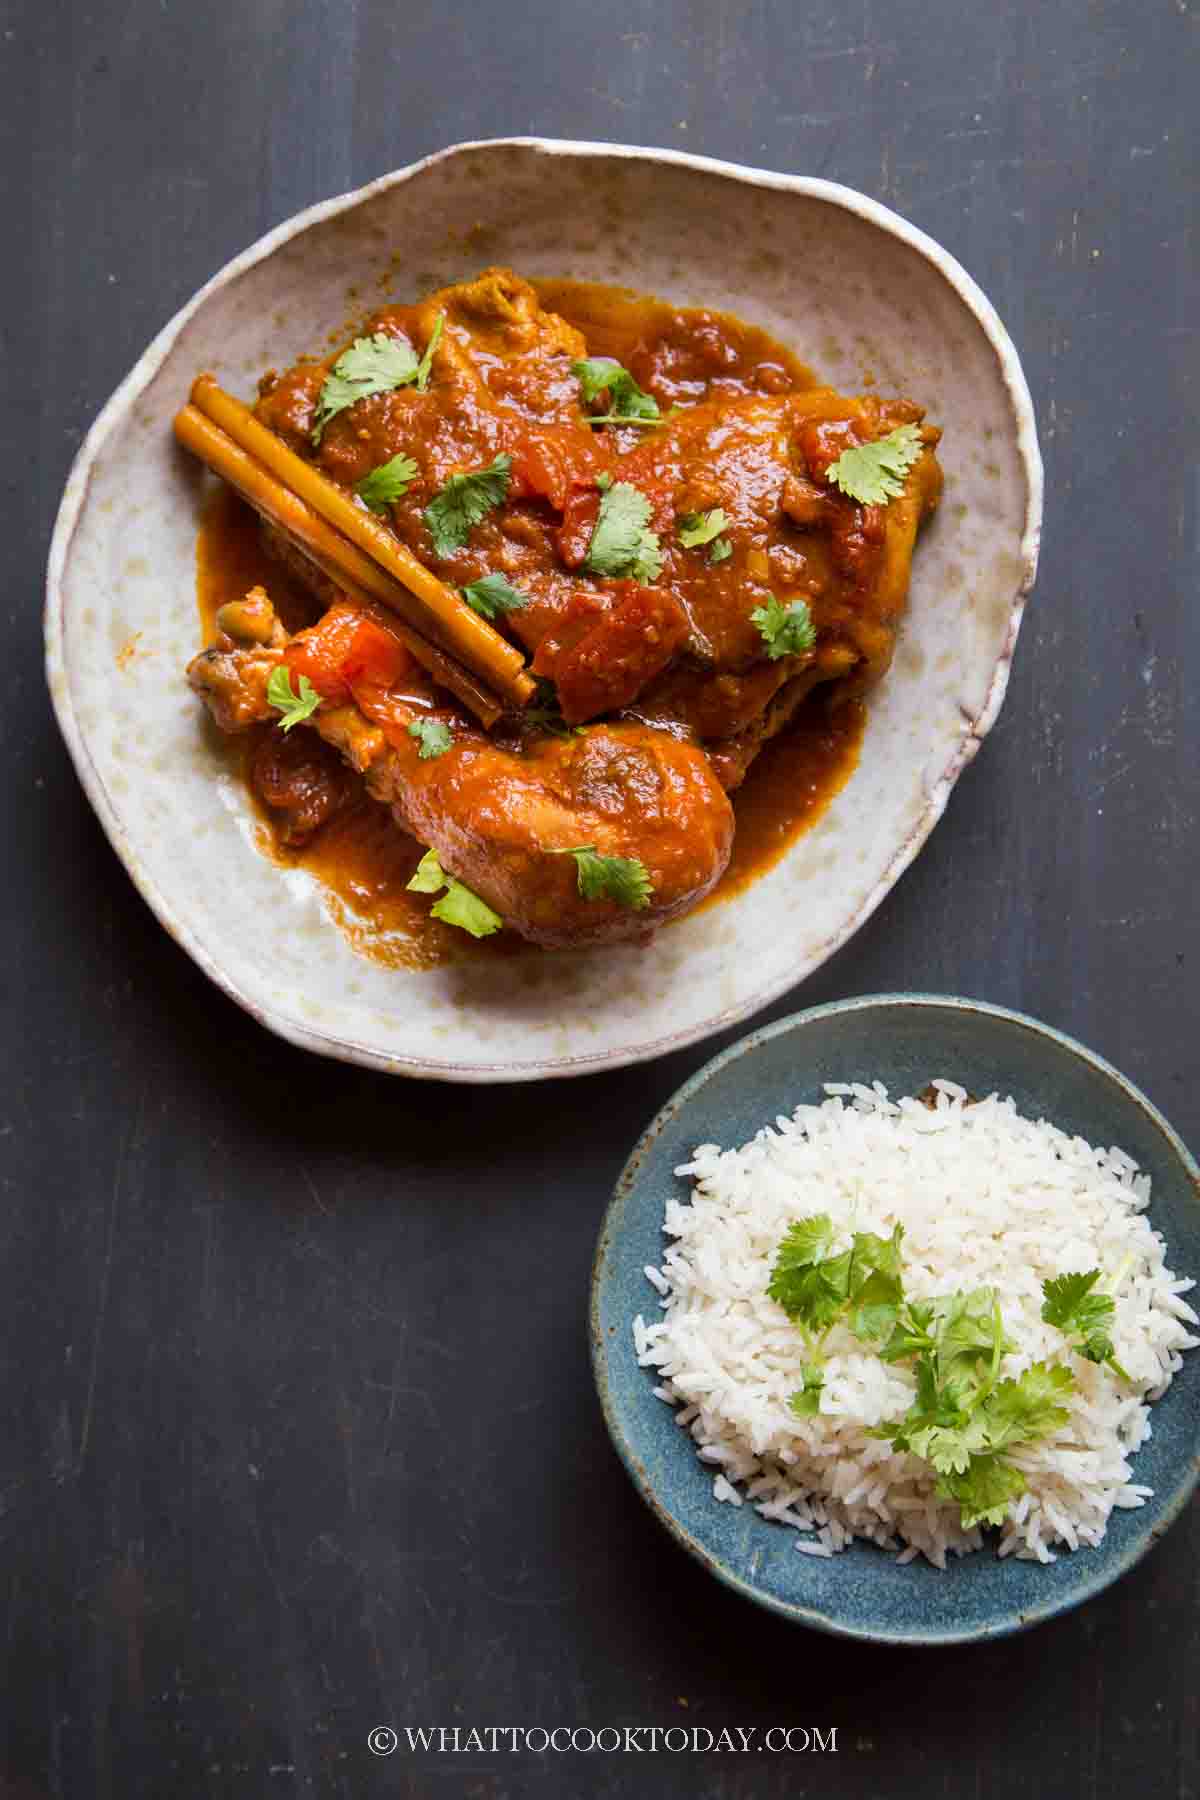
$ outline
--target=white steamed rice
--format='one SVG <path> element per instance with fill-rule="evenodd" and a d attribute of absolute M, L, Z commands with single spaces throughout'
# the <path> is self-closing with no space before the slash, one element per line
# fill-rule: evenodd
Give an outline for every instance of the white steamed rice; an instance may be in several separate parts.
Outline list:
<path fill-rule="evenodd" d="M 983 1547 L 982 1531 L 961 1529 L 957 1504 L 937 1499 L 929 1465 L 866 1434 L 866 1428 L 905 1413 L 916 1386 L 910 1365 L 886 1365 L 841 1327 L 829 1337 L 820 1414 L 800 1419 L 788 1409 L 806 1357 L 802 1338 L 765 1290 L 778 1244 L 794 1218 L 829 1213 L 843 1246 L 855 1230 L 887 1236 L 901 1223 L 904 1291 L 916 1299 L 989 1285 L 997 1290 L 1006 1331 L 1021 1348 L 1003 1359 L 1002 1374 L 1014 1376 L 1040 1358 L 1068 1359 L 1077 1383 L 1067 1422 L 1051 1437 L 1009 1452 L 1029 1484 L 1001 1529 L 998 1554 L 1053 1562 L 1053 1547 L 1099 1544 L 1113 1507 L 1139 1507 L 1152 1490 L 1134 1483 L 1129 1458 L 1151 1434 L 1149 1403 L 1162 1395 L 1195 1337 L 1196 1313 L 1180 1296 L 1195 1283 L 1175 1278 L 1164 1262 L 1164 1243 L 1145 1216 L 1151 1182 L 1120 1149 L 1097 1149 L 1049 1124 L 1022 1118 L 1011 1099 L 971 1103 L 963 1088 L 938 1080 L 935 1110 L 910 1097 L 892 1102 L 882 1084 L 828 1084 L 823 1104 L 802 1106 L 738 1150 L 703 1145 L 678 1172 L 695 1180 L 690 1202 L 668 1201 L 663 1230 L 671 1240 L 661 1268 L 644 1271 L 661 1298 L 661 1322 L 633 1321 L 638 1361 L 657 1372 L 656 1396 L 672 1405 L 714 1473 L 713 1499 L 757 1511 L 797 1532 L 796 1549 L 826 1558 L 859 1538 L 944 1569 L 947 1557 Z M 1132 1378 L 1132 1389 L 1106 1368 L 1068 1355 L 1062 1335 L 1040 1319 L 1043 1279 L 1098 1266 L 1105 1281 L 1121 1271 L 1112 1331 L 1116 1357 Z"/>

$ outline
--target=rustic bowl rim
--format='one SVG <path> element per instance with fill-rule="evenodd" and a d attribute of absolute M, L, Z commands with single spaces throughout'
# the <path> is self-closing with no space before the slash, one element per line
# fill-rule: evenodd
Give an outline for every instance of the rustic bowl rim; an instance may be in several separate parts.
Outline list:
<path fill-rule="evenodd" d="M 877 201 L 841 184 L 820 178 L 770 171 L 673 149 L 525 136 L 462 141 L 293 214 L 223 265 L 159 331 L 99 412 L 73 461 L 56 519 L 47 566 L 44 631 L 48 675 L 65 666 L 64 576 L 96 463 L 112 434 L 153 379 L 185 327 L 213 295 L 309 229 L 414 179 L 437 164 L 478 151 L 524 149 L 549 157 L 616 159 L 690 168 L 742 183 L 835 204 L 909 246 L 936 268 L 980 326 L 995 355 L 1012 411 L 1026 494 L 1015 588 L 1002 647 L 983 704 L 929 792 L 924 812 L 863 901 L 823 947 L 822 961 L 844 944 L 875 910 L 923 846 L 942 814 L 953 786 L 994 722 L 1005 695 L 1025 601 L 1036 576 L 1043 506 L 1043 475 L 1033 404 L 1016 349 L 990 301 L 954 257 L 928 235 Z M 51 681 L 51 697 L 61 730 L 83 788 L 113 847 L 157 919 L 220 989 L 267 1028 L 300 1048 L 385 1072 L 470 1083 L 566 1077 L 647 1061 L 715 1035 L 769 1005 L 803 977 L 791 973 L 716 1014 L 650 1041 L 591 1054 L 470 1062 L 409 1057 L 299 1023 L 235 983 L 166 899 L 146 870 L 92 759 L 67 683 Z"/>

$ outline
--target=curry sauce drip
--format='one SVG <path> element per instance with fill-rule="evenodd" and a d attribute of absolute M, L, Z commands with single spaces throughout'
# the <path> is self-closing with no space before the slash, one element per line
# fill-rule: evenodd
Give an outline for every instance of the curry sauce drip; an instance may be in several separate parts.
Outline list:
<path fill-rule="evenodd" d="M 327 822 L 308 843 L 295 848 L 282 840 L 275 815 L 263 805 L 246 779 L 259 822 L 258 846 L 281 865 L 302 868 L 323 887 L 329 913 L 356 950 L 387 967 L 430 968 L 467 956 L 497 956 L 529 947 L 509 931 L 478 942 L 430 917 L 428 897 L 408 893 L 406 885 L 423 851 L 378 804 L 363 795 Z M 760 329 L 711 310 L 677 308 L 621 290 L 568 280 L 536 283 L 541 301 L 585 334 L 590 354 L 613 356 L 644 382 L 651 376 L 674 404 L 688 404 L 706 389 L 713 396 L 798 391 L 815 385 L 811 371 Z M 764 746 L 732 799 L 737 827 L 731 864 L 707 906 L 741 892 L 782 857 L 792 842 L 815 822 L 854 771 L 866 717 L 860 701 L 831 706 L 828 690 L 817 689 L 784 732 Z M 211 642 L 218 607 L 259 584 L 266 588 L 289 632 L 312 622 L 318 610 L 313 600 L 266 550 L 255 513 L 223 487 L 214 494 L 203 515 L 197 547 L 198 598 L 203 642 Z M 246 778 L 266 727 L 256 727 L 232 753 Z"/>

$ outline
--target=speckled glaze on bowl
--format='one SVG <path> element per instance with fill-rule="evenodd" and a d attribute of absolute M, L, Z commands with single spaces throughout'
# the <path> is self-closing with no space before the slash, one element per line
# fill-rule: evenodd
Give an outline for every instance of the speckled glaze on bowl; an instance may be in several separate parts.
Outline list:
<path fill-rule="evenodd" d="M 1012 1095 L 1019 1109 L 1100 1143 L 1124 1147 L 1153 1179 L 1149 1218 L 1167 1239 L 1169 1265 L 1180 1275 L 1200 1275 L 1200 1168 L 1148 1099 L 1106 1062 L 1070 1038 L 1026 1016 L 964 998 L 906 995 L 857 999 L 804 1011 L 747 1036 L 707 1064 L 672 1097 L 643 1135 L 620 1177 L 600 1234 L 592 1277 L 591 1320 L 593 1368 L 608 1430 L 635 1486 L 671 1535 L 711 1573 L 744 1596 L 798 1623 L 846 1636 L 908 1646 L 972 1642 L 1016 1632 L 1078 1606 L 1132 1568 L 1179 1515 L 1196 1486 L 1200 1460 L 1200 1351 L 1193 1352 L 1152 1414 L 1153 1436 L 1135 1455 L 1135 1479 L 1156 1490 L 1144 1508 L 1115 1512 L 1100 1548 L 1062 1554 L 1051 1567 L 996 1558 L 992 1550 L 955 1560 L 941 1573 L 919 1559 L 902 1567 L 874 1546 L 858 1543 L 829 1560 L 798 1554 L 793 1532 L 761 1518 L 750 1505 L 719 1504 L 712 1499 L 712 1476 L 669 1407 L 652 1396 L 655 1376 L 635 1362 L 631 1328 L 633 1316 L 658 1317 L 657 1296 L 642 1271 L 661 1262 L 665 1200 L 691 1188 L 673 1172 L 700 1142 L 737 1146 L 801 1102 L 819 1099 L 822 1082 L 881 1079 L 893 1093 L 916 1093 L 935 1077 L 952 1078 L 976 1093 Z"/>
<path fill-rule="evenodd" d="M 470 1082 L 566 1075 L 649 1058 L 730 1026 L 808 975 L 863 922 L 916 854 L 1000 706 L 1039 538 L 1042 480 L 1031 403 L 1014 348 L 986 298 L 944 250 L 883 207 L 829 182 L 755 171 L 666 151 L 528 140 L 461 145 L 290 220 L 223 269 L 156 338 L 94 425 L 68 481 L 51 549 L 46 620 L 48 680 L 63 731 L 90 800 L 139 889 L 167 928 L 221 987 L 273 1030 L 303 1047 L 385 1069 Z M 730 310 L 773 331 L 826 379 L 853 392 L 866 381 L 919 397 L 945 429 L 946 504 L 918 548 L 910 612 L 893 670 L 873 703 L 861 762 L 848 792 L 772 871 L 740 897 L 663 931 L 650 947 L 477 959 L 422 974 L 390 972 L 357 956 L 324 912 L 319 889 L 303 872 L 283 873 L 256 853 L 247 797 L 229 781 L 182 676 L 197 643 L 193 548 L 205 486 L 197 464 L 173 446 L 169 422 L 201 368 L 245 395 L 262 369 L 326 344 L 330 331 L 388 297 L 407 300 L 492 262 L 510 263 L 527 276 L 569 275 Z"/>

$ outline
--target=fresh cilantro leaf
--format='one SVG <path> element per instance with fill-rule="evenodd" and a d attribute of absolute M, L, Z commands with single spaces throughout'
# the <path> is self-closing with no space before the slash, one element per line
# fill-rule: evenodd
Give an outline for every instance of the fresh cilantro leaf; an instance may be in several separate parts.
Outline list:
<path fill-rule="evenodd" d="M 399 454 L 371 470 L 353 489 L 373 513 L 385 514 L 392 503 L 403 495 L 419 473 L 418 464 L 406 454 Z"/>
<path fill-rule="evenodd" d="M 728 527 L 724 510 L 718 507 L 706 512 L 692 512 L 681 516 L 678 522 L 678 535 L 683 548 L 696 548 L 712 543 Z"/>
<path fill-rule="evenodd" d="M 824 1377 L 821 1365 L 809 1363 L 802 1367 L 802 1387 L 791 1394 L 788 1402 L 790 1410 L 796 1415 L 801 1417 L 817 1415 L 820 1411 L 820 1401 L 824 1383 Z"/>
<path fill-rule="evenodd" d="M 508 453 L 500 453 L 489 466 L 481 470 L 453 475 L 425 509 L 424 518 L 433 539 L 434 553 L 440 560 L 451 556 L 466 543 L 470 532 L 492 509 L 502 504 L 508 493 L 512 460 Z"/>
<path fill-rule="evenodd" d="M 1027 1484 L 1021 1472 L 997 1454 L 971 1455 L 963 1472 L 940 1474 L 937 1484 L 938 1495 L 959 1502 L 963 1530 L 978 1524 L 1002 1526 L 1012 1502 L 1024 1492 Z"/>
<path fill-rule="evenodd" d="M 935 1422 L 938 1399 L 936 1379 L 930 1362 L 923 1358 L 916 1367 L 917 1393 L 908 1411 L 903 1418 L 884 1422 L 875 1427 L 866 1427 L 866 1435 L 890 1442 L 897 1451 L 909 1450 L 908 1432 L 917 1431 Z"/>
<path fill-rule="evenodd" d="M 812 1215 L 794 1221 L 779 1244 L 767 1289 L 768 1295 L 783 1307 L 790 1320 L 808 1334 L 824 1335 L 840 1315 L 845 1305 L 849 1286 L 850 1258 L 845 1252 L 839 1259 L 828 1256 L 833 1240 L 833 1225 L 828 1215 Z"/>
<path fill-rule="evenodd" d="M 600 394 L 627 372 L 616 360 L 611 358 L 596 357 L 572 361 L 571 372 L 580 381 L 582 402 L 586 405 L 592 405 Z"/>
<path fill-rule="evenodd" d="M 994 1384 L 1003 1352 L 1015 1346 L 1005 1337 L 997 1300 L 990 1288 L 938 1297 L 922 1305 L 906 1302 L 899 1308 L 894 1333 L 880 1351 L 881 1359 L 890 1363 L 916 1355 L 919 1375 L 927 1366 L 940 1409 L 963 1412 L 977 1404 Z"/>
<path fill-rule="evenodd" d="M 903 1227 L 897 1224 L 890 1238 L 884 1239 L 873 1233 L 857 1233 L 852 1237 L 856 1266 L 865 1274 L 868 1269 L 898 1279 L 901 1271 L 900 1259 L 903 1236 Z"/>
<path fill-rule="evenodd" d="M 923 1459 L 941 1474 L 965 1472 L 972 1456 L 989 1448 L 984 1417 L 974 1409 L 969 1394 L 956 1384 L 939 1387 L 933 1357 L 924 1354 L 917 1363 L 917 1394 L 904 1418 L 876 1428 L 869 1434 L 890 1441 L 895 1449 Z"/>
<path fill-rule="evenodd" d="M 884 1362 L 894 1362 L 925 1354 L 933 1349 L 934 1310 L 931 1303 L 906 1302 L 900 1313 L 892 1336 L 879 1353 Z"/>
<path fill-rule="evenodd" d="M 778 660 L 786 656 L 804 655 L 812 651 L 817 640 L 807 603 L 802 599 L 795 600 L 786 605 L 773 595 L 765 606 L 756 608 L 750 613 L 751 621 L 757 626 L 766 646 L 769 660 Z"/>
<path fill-rule="evenodd" d="M 1044 1321 L 1060 1329 L 1079 1355 L 1098 1364 L 1108 1363 L 1121 1378 L 1127 1382 L 1131 1379 L 1114 1357 L 1114 1348 L 1109 1328 L 1115 1313 L 1115 1302 L 1109 1294 L 1092 1292 L 1100 1276 L 1099 1268 L 1086 1272 L 1071 1272 L 1043 1283 L 1044 1302 L 1041 1315 Z"/>
<path fill-rule="evenodd" d="M 781 1291 L 786 1291 L 787 1299 L 781 1301 L 791 1321 L 807 1333 L 819 1339 L 827 1333 L 843 1312 L 847 1297 L 848 1262 L 845 1257 L 796 1267 L 791 1271 L 786 1284 L 774 1283 L 767 1291 L 778 1299 Z"/>
<path fill-rule="evenodd" d="M 283 664 L 279 664 L 272 671 L 267 684 L 267 701 L 285 715 L 277 722 L 285 732 L 313 715 L 321 704 L 321 698 L 306 675 L 300 674 L 298 695 L 292 689 L 289 669 Z"/>
<path fill-rule="evenodd" d="M 409 891 L 431 894 L 439 892 L 446 882 L 437 852 L 430 848 L 421 859 L 413 876 L 406 885 Z"/>
<path fill-rule="evenodd" d="M 415 379 L 419 367 L 413 348 L 407 337 L 378 332 L 369 337 L 356 339 L 334 366 L 334 374 L 341 379 L 357 383 L 382 384 L 390 389 Z"/>
<path fill-rule="evenodd" d="M 583 567 L 592 573 L 604 577 L 630 577 L 642 583 L 655 581 L 661 572 L 661 552 L 657 535 L 648 528 L 652 504 L 637 488 L 626 482 L 616 482 L 603 491 L 598 517 Z"/>
<path fill-rule="evenodd" d="M 416 388 L 423 393 L 427 390 L 434 355 L 442 335 L 445 322 L 445 314 L 439 314 L 432 329 L 426 348 L 420 360 L 416 376 Z"/>
<path fill-rule="evenodd" d="M 526 607 L 530 602 L 530 597 L 511 585 L 501 573 L 491 573 L 461 589 L 463 597 L 474 610 L 486 619 L 493 620 L 500 615 Z"/>
<path fill-rule="evenodd" d="M 581 846 L 576 848 L 551 850 L 549 854 L 574 856 L 577 866 L 577 885 L 579 894 L 587 900 L 610 899 L 634 911 L 649 907 L 653 889 L 648 872 L 640 860 L 597 853 L 594 846 Z"/>
<path fill-rule="evenodd" d="M 832 1255 L 836 1234 L 830 1215 L 817 1214 L 794 1221 L 778 1246 L 767 1289 L 805 1336 L 811 1354 L 819 1358 L 821 1341 L 842 1320 L 863 1342 L 883 1342 L 878 1354 L 885 1363 L 915 1359 L 916 1392 L 905 1416 L 868 1429 L 867 1433 L 928 1464 L 936 1477 L 936 1493 L 959 1504 L 963 1526 L 1002 1523 L 1014 1498 L 1024 1491 L 1025 1478 L 1002 1453 L 1009 1447 L 1042 1439 L 1063 1425 L 1070 1415 L 1064 1400 L 1075 1390 L 1075 1379 L 1066 1367 L 1037 1362 L 1016 1379 L 996 1380 L 1003 1353 L 1017 1347 L 1005 1336 L 997 1293 L 988 1287 L 917 1302 L 904 1298 L 901 1265 L 903 1230 L 898 1225 L 889 1239 L 870 1232 L 854 1233 L 849 1249 Z M 823 1375 L 819 1359 L 803 1365 L 802 1386 L 788 1398 L 791 1411 L 802 1418 L 819 1412 Z M 1057 1287 L 1048 1304 L 1074 1319 L 1093 1281 L 1075 1279 L 1074 1285 Z"/>
<path fill-rule="evenodd" d="M 817 1262 L 823 1258 L 831 1246 L 834 1234 L 831 1217 L 822 1214 L 805 1216 L 794 1221 L 781 1241 L 777 1254 L 772 1278 L 793 1268 Z M 786 1301 L 769 1286 L 768 1293 L 786 1307 Z"/>
<path fill-rule="evenodd" d="M 989 1286 L 966 1293 L 957 1292 L 934 1301 L 936 1352 L 939 1381 L 944 1384 L 954 1383 L 964 1391 L 993 1384 L 1002 1354 L 1017 1347 L 1004 1333 L 996 1295 Z"/>
<path fill-rule="evenodd" d="M 419 372 L 418 360 L 408 339 L 377 332 L 371 336 L 357 339 L 338 360 L 324 382 L 318 401 L 312 436 L 313 446 L 319 446 L 326 426 L 332 418 L 362 398 L 401 387 L 415 380 Z"/>
<path fill-rule="evenodd" d="M 867 1232 L 853 1235 L 850 1249 L 832 1257 L 833 1226 L 828 1215 L 813 1215 L 794 1221 L 779 1244 L 767 1291 L 802 1329 L 823 1335 L 853 1303 L 852 1329 L 866 1340 L 885 1337 L 893 1330 L 902 1300 L 900 1249 L 903 1232 L 899 1225 L 889 1240 Z"/>
<path fill-rule="evenodd" d="M 903 1307 L 892 1343 L 881 1353 L 887 1361 L 904 1356 L 903 1338 L 916 1356 L 917 1393 L 906 1416 L 870 1432 L 929 1463 L 938 1474 L 937 1493 L 959 1502 L 964 1529 L 976 1523 L 1002 1524 L 1011 1500 L 1024 1491 L 1024 1477 L 1000 1454 L 1006 1447 L 1040 1439 L 1061 1426 L 1069 1415 L 1063 1401 L 1076 1387 L 1070 1370 L 1038 1362 L 1017 1378 L 995 1382 L 1000 1358 L 1012 1345 L 1004 1334 L 997 1296 L 989 1287 Z"/>
<path fill-rule="evenodd" d="M 869 444 L 848 448 L 829 467 L 826 478 L 859 503 L 883 505 L 903 492 L 904 478 L 922 452 L 921 433 L 916 426 L 907 423 Z"/>
<path fill-rule="evenodd" d="M 422 858 L 412 878 L 407 884 L 408 890 L 423 893 L 436 893 L 444 887 L 447 891 L 431 908 L 431 915 L 478 938 L 490 935 L 502 927 L 503 919 L 469 888 L 443 871 L 436 850 L 430 849 Z"/>
<path fill-rule="evenodd" d="M 929 1463 L 940 1474 L 964 1473 L 975 1455 L 987 1449 L 988 1443 L 986 1424 L 982 1416 L 954 1403 L 953 1399 L 939 1396 L 939 1410 L 935 1419 L 919 1422 L 907 1420 L 905 1429 L 906 1449 Z"/>
<path fill-rule="evenodd" d="M 593 357 L 572 362 L 571 371 L 580 381 L 583 403 L 590 406 L 607 390 L 613 406 L 624 410 L 635 411 L 642 407 L 646 416 L 658 415 L 658 404 L 639 387 L 633 378 L 616 359 L 605 357 Z"/>
<path fill-rule="evenodd" d="M 857 1337 L 868 1342 L 889 1339 L 895 1330 L 903 1297 L 900 1278 L 877 1268 L 870 1272 L 855 1296 L 855 1308 L 851 1321 L 851 1327 Z"/>
<path fill-rule="evenodd" d="M 1087 1335 L 1097 1327 L 1106 1324 L 1114 1315 L 1115 1303 L 1110 1295 L 1092 1292 L 1100 1276 L 1100 1270 L 1096 1268 L 1086 1272 L 1071 1272 L 1043 1282 L 1044 1303 L 1041 1312 L 1042 1319 L 1069 1335 Z"/>
<path fill-rule="evenodd" d="M 825 1259 L 819 1266 L 825 1277 L 830 1292 L 840 1294 L 843 1303 L 850 1297 L 854 1268 L 854 1254 L 852 1248 Z"/>
<path fill-rule="evenodd" d="M 1037 1362 L 1018 1377 L 1000 1382 L 988 1396 L 981 1409 L 989 1446 L 995 1450 L 1045 1437 L 1065 1423 L 1070 1413 L 1062 1401 L 1075 1390 L 1075 1382 L 1070 1370 L 1063 1366 Z"/>
<path fill-rule="evenodd" d="M 631 375 L 614 358 L 594 357 L 571 363 L 572 372 L 580 381 L 584 405 L 591 405 L 601 393 L 607 391 L 610 403 L 608 414 L 590 416 L 586 422 L 593 425 L 616 423 L 640 425 L 659 423 L 660 412 L 657 402 L 640 388 Z"/>
<path fill-rule="evenodd" d="M 708 560 L 710 565 L 721 563 L 732 554 L 732 546 L 729 540 L 719 534 L 726 530 L 728 522 L 722 508 L 715 508 L 706 513 L 695 512 L 684 515 L 679 520 L 678 533 L 681 544 L 687 549 L 711 544 Z"/>
<path fill-rule="evenodd" d="M 971 1454 L 987 1446 L 987 1439 L 979 1421 L 972 1421 L 972 1395 L 962 1383 L 939 1384 L 935 1355 L 925 1351 L 918 1359 L 916 1370 L 917 1390 L 912 1404 L 903 1419 L 880 1428 L 878 1435 L 890 1438 L 895 1448 L 919 1456 L 943 1471 L 964 1470 Z"/>
<path fill-rule="evenodd" d="M 447 878 L 446 892 L 431 908 L 431 916 L 464 930 L 477 939 L 491 935 L 502 928 L 503 920 L 482 898 L 454 878 Z"/>
<path fill-rule="evenodd" d="M 452 747 L 453 737 L 452 731 L 444 722 L 430 719 L 421 719 L 408 724 L 408 734 L 419 741 L 419 760 L 435 759 L 444 754 Z"/>

